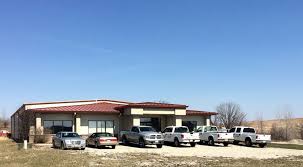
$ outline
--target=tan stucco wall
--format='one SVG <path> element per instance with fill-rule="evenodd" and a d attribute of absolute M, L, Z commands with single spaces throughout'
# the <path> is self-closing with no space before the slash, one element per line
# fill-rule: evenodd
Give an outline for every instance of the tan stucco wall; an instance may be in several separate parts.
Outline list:
<path fill-rule="evenodd" d="M 175 115 L 186 115 L 186 109 L 175 109 Z"/>
<path fill-rule="evenodd" d="M 175 126 L 182 126 L 182 116 L 176 116 L 175 119 Z"/>
<path fill-rule="evenodd" d="M 131 108 L 130 111 L 131 111 L 131 115 L 143 115 L 143 108 Z"/>
<path fill-rule="evenodd" d="M 181 109 L 163 108 L 126 108 L 124 112 L 124 115 L 178 115 L 183 116 L 181 115 L 186 115 L 186 109 Z"/>
<path fill-rule="evenodd" d="M 65 114 L 55 113 L 51 114 L 47 113 L 42 113 L 44 114 L 41 114 L 42 121 L 47 120 L 70 120 L 74 122 L 73 117 L 74 119 L 73 115 L 74 117 L 73 113 L 69 114 Z M 43 122 L 42 123 L 43 125 Z"/>
<path fill-rule="evenodd" d="M 143 115 L 173 115 L 175 114 L 175 110 L 173 109 L 165 109 L 149 108 L 144 108 L 143 111 Z"/>
<path fill-rule="evenodd" d="M 133 126 L 140 126 L 140 117 L 138 116 L 133 116 L 133 120 L 132 123 L 133 121 Z"/>

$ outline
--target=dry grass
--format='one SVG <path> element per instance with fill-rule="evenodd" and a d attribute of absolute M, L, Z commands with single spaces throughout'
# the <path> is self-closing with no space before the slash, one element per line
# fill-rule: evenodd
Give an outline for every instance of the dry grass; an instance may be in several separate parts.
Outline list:
<path fill-rule="evenodd" d="M 87 154 L 83 154 L 79 151 L 75 154 L 70 154 L 74 151 L 66 151 L 50 149 L 42 150 L 31 149 L 25 150 L 18 150 L 17 144 L 9 140 L 5 140 L 7 141 L 1 141 L 0 144 L 0 156 L 1 162 L 0 166 L 18 167 L 21 166 L 27 167 L 54 166 L 75 166 L 74 164 L 76 164 L 76 166 L 87 166 L 89 165 L 88 159 L 89 159 Z"/>
<path fill-rule="evenodd" d="M 195 166 L 244 166 L 252 167 L 259 166 L 302 166 L 303 162 L 303 157 L 294 157 L 275 159 L 255 160 L 257 159 L 242 159 L 220 158 L 209 158 L 187 157 L 174 157 L 162 156 L 158 154 L 137 153 L 127 154 L 110 154 L 102 156 L 96 156 L 87 154 L 82 151 L 74 150 L 66 151 L 54 149 L 44 148 L 43 147 L 26 150 L 18 150 L 16 144 L 10 140 L 0 141 L 0 166 L 18 167 L 20 166 L 24 167 L 59 166 L 65 166 L 63 167 L 74 166 L 76 167 L 85 166 L 137 166 Z"/>

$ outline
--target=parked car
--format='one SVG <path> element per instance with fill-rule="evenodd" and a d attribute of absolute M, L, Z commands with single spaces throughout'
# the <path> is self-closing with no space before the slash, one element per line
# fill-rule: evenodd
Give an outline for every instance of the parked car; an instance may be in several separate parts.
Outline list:
<path fill-rule="evenodd" d="M 239 142 L 244 142 L 246 146 L 250 147 L 250 146 L 254 145 L 258 145 L 262 148 L 266 146 L 267 144 L 271 142 L 271 135 L 257 134 L 256 133 L 255 129 L 251 127 L 238 126 L 233 128 L 230 131 L 231 134 L 232 132 L 234 139 L 234 144 L 239 144 Z"/>
<path fill-rule="evenodd" d="M 173 146 L 179 147 L 181 143 L 182 144 L 188 144 L 188 143 L 192 146 L 190 147 L 195 147 L 196 143 L 200 142 L 199 137 L 199 133 L 189 132 L 189 131 L 188 127 L 184 126 L 169 126 L 165 128 L 162 133 L 164 137 L 164 142 L 167 143 L 172 143 L 175 145 Z"/>
<path fill-rule="evenodd" d="M 73 132 L 58 132 L 53 138 L 52 140 L 53 148 L 70 149 L 79 149 L 84 150 L 86 145 L 86 144 L 85 140 L 80 138 L 80 137 L 77 133 Z"/>
<path fill-rule="evenodd" d="M 147 145 L 156 145 L 158 149 L 159 148 L 162 148 L 163 142 L 163 136 L 161 133 L 155 132 L 157 131 L 153 128 L 149 126 L 133 126 L 130 131 L 121 131 L 120 136 L 121 134 L 122 142 L 125 146 L 126 145 L 130 143 L 138 144 L 141 148 L 145 147 Z"/>
<path fill-rule="evenodd" d="M 117 139 L 117 138 L 112 135 L 114 134 L 108 133 L 93 133 L 93 134 L 89 136 L 86 140 L 86 145 L 89 146 L 93 146 L 97 148 L 108 146 L 111 146 L 112 149 L 115 149 L 116 145 L 118 144 Z"/>
<path fill-rule="evenodd" d="M 203 145 L 205 143 L 211 146 L 215 145 L 215 143 L 223 143 L 224 146 L 228 146 L 229 143 L 233 142 L 233 134 L 225 132 L 219 132 L 216 126 L 202 126 L 198 128 L 197 131 L 199 134 L 200 141 Z"/>

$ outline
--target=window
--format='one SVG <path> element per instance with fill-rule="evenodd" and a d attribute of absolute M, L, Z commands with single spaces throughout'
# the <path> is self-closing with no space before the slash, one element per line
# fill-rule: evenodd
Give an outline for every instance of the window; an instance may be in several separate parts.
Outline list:
<path fill-rule="evenodd" d="M 164 133 L 169 132 L 167 133 L 172 132 L 172 128 L 167 128 L 162 132 Z"/>
<path fill-rule="evenodd" d="M 133 132 L 137 132 L 138 134 L 139 130 L 137 127 L 134 127 L 130 130 Z"/>
<path fill-rule="evenodd" d="M 202 132 L 203 128 L 201 127 L 200 127 L 195 131 L 198 132 Z"/>
<path fill-rule="evenodd" d="M 143 126 L 149 126 L 153 127 L 156 131 L 161 131 L 161 122 L 160 118 L 140 118 L 140 125 Z"/>
<path fill-rule="evenodd" d="M 237 128 L 236 131 L 238 133 L 240 133 L 241 132 L 241 128 Z"/>
<path fill-rule="evenodd" d="M 55 134 L 62 131 L 71 132 L 72 132 L 72 121 L 67 120 L 65 121 L 60 120 L 58 121 L 59 120 L 53 121 L 49 120 L 45 120 L 43 123 L 44 129 L 44 134 Z"/>
<path fill-rule="evenodd" d="M 154 128 L 150 127 L 141 127 L 139 128 L 141 132 L 156 132 L 156 130 Z"/>
<path fill-rule="evenodd" d="M 231 130 L 228 132 L 233 133 L 235 132 L 235 128 L 231 128 L 233 129 L 229 129 Z"/>
<path fill-rule="evenodd" d="M 112 133 L 113 135 L 114 131 L 114 121 L 88 121 L 89 129 L 88 127 L 89 134 L 95 133 L 98 132 L 103 132 Z"/>
<path fill-rule="evenodd" d="M 80 136 L 76 133 L 62 133 L 62 138 L 65 137 L 78 137 Z"/>
<path fill-rule="evenodd" d="M 244 127 L 243 132 L 250 133 L 255 133 L 255 130 L 252 128 L 245 128 Z"/>
<path fill-rule="evenodd" d="M 187 126 L 188 127 L 190 132 L 195 131 L 197 127 L 197 121 L 182 121 L 182 126 Z"/>
<path fill-rule="evenodd" d="M 217 127 L 213 126 L 207 126 L 204 130 L 204 132 L 217 132 Z"/>
<path fill-rule="evenodd" d="M 188 128 L 184 127 L 177 127 L 179 128 L 175 128 L 175 133 L 184 133 L 189 132 Z"/>

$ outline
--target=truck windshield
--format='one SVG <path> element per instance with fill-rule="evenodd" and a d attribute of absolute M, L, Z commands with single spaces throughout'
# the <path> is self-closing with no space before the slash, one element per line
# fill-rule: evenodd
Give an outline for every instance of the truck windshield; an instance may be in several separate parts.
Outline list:
<path fill-rule="evenodd" d="M 62 133 L 62 137 L 78 137 L 80 136 L 76 133 Z"/>
<path fill-rule="evenodd" d="M 205 130 L 207 132 L 216 132 L 217 131 L 217 127 L 213 126 L 208 126 L 210 127 L 206 127 Z"/>
<path fill-rule="evenodd" d="M 175 128 L 175 132 L 178 133 L 185 133 L 189 132 L 189 129 L 186 127 L 177 127 L 179 128 Z"/>
<path fill-rule="evenodd" d="M 143 132 L 156 132 L 156 130 L 151 127 L 140 127 L 140 131 Z"/>

